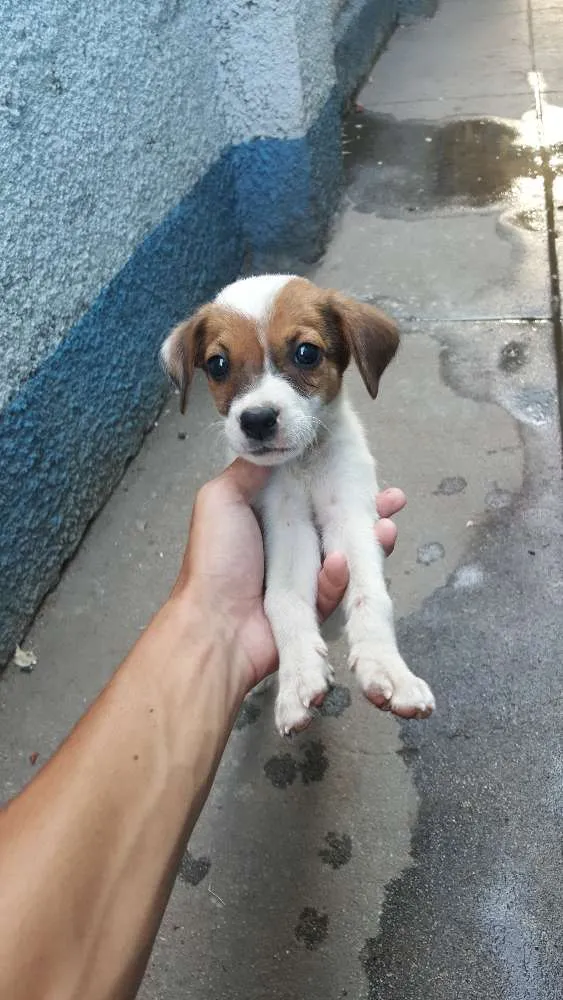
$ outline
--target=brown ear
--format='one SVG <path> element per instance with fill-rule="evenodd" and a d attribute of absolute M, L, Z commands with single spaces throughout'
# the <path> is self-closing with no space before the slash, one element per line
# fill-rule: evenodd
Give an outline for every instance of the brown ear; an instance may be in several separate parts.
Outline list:
<path fill-rule="evenodd" d="M 396 326 L 392 320 L 374 306 L 351 299 L 336 293 L 331 293 L 328 298 L 328 305 L 339 326 L 340 332 L 353 356 L 368 391 L 373 399 L 377 396 L 380 377 L 393 358 L 399 345 L 399 334 Z"/>
<path fill-rule="evenodd" d="M 203 345 L 207 307 L 204 306 L 189 319 L 176 326 L 167 337 L 160 350 L 160 359 L 164 369 L 180 391 L 180 410 L 184 414 L 189 389 L 193 376 L 195 368 L 203 363 Z"/>

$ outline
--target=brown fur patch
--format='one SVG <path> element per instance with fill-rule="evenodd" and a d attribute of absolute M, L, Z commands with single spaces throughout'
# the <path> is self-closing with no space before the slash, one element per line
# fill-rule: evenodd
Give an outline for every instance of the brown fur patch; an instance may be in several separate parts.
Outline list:
<path fill-rule="evenodd" d="M 205 319 L 208 307 L 204 306 L 188 319 L 179 324 L 172 330 L 163 346 L 161 357 L 167 372 L 180 391 L 180 411 L 184 413 L 189 389 L 193 376 L 195 366 L 201 363 L 201 353 L 204 333 Z"/>
<path fill-rule="evenodd" d="M 258 338 L 256 323 L 251 319 L 226 307 L 211 303 L 202 307 L 193 317 L 176 327 L 171 333 L 167 369 L 181 391 L 181 408 L 183 413 L 189 387 L 196 367 L 205 368 L 205 364 L 213 355 L 224 354 L 229 360 L 229 370 L 225 379 L 218 382 L 208 377 L 209 386 L 218 410 L 222 415 L 226 415 L 233 398 L 245 390 L 264 368 L 264 352 Z"/>
<path fill-rule="evenodd" d="M 322 308 L 327 293 L 305 279 L 295 278 L 288 282 L 281 290 L 276 298 L 266 333 L 268 350 L 275 366 L 294 386 L 301 393 L 307 395 L 318 395 L 326 402 L 330 402 L 337 394 L 340 388 L 343 373 L 349 362 L 350 351 L 340 332 L 328 328 L 323 316 Z M 299 367 L 294 361 L 295 350 L 302 343 L 312 343 L 321 348 L 322 358 L 317 367 L 310 369 Z"/>
<path fill-rule="evenodd" d="M 233 399 L 242 393 L 262 371 L 264 366 L 264 352 L 259 340 L 257 326 L 255 321 L 235 311 L 221 305 L 211 304 L 208 308 L 201 367 L 205 367 L 207 360 L 217 354 L 225 354 L 229 361 L 229 372 L 226 378 L 219 383 L 208 377 L 209 386 L 218 410 L 222 415 L 226 415 Z"/>
<path fill-rule="evenodd" d="M 311 394 L 320 394 L 326 403 L 335 397 L 340 388 L 342 376 L 353 356 L 367 389 L 373 399 L 377 395 L 379 379 L 394 356 L 399 344 L 398 330 L 392 320 L 376 307 L 347 297 L 333 290 L 321 289 L 304 279 L 298 278 L 287 283 L 277 297 L 268 331 L 268 340 L 276 364 L 291 380 L 299 390 Z M 313 371 L 300 369 L 292 363 L 293 349 L 301 342 L 319 343 L 318 337 L 324 346 L 324 359 Z"/>
<path fill-rule="evenodd" d="M 323 309 L 327 324 L 332 323 L 349 347 L 368 391 L 374 399 L 377 394 L 381 375 L 393 358 L 399 345 L 399 334 L 394 322 L 380 310 L 369 304 L 350 299 L 336 292 L 328 292 Z"/>

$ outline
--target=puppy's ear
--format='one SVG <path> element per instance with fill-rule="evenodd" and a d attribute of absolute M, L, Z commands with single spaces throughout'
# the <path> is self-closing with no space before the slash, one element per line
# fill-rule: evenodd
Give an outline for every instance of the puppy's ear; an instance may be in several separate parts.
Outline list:
<path fill-rule="evenodd" d="M 180 406 L 181 414 L 185 412 L 188 391 L 194 374 L 194 369 L 203 363 L 203 349 L 207 309 L 205 305 L 190 318 L 176 326 L 171 332 L 163 344 L 160 351 L 160 360 L 164 369 L 180 391 Z"/>
<path fill-rule="evenodd" d="M 329 293 L 326 304 L 338 326 L 340 334 L 353 356 L 368 391 L 373 399 L 377 396 L 380 377 L 393 358 L 399 345 L 399 335 L 397 327 L 391 319 L 374 306 L 351 299 L 336 293 Z"/>

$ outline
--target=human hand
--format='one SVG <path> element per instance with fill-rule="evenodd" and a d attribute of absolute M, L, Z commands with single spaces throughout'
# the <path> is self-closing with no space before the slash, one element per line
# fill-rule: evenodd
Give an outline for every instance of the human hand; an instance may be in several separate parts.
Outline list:
<path fill-rule="evenodd" d="M 237 661 L 245 672 L 245 681 L 248 690 L 277 668 L 277 653 L 272 633 L 263 608 L 264 556 L 261 530 L 250 504 L 268 480 L 271 470 L 237 459 L 223 474 L 208 483 L 198 492 L 194 506 L 188 543 L 179 577 L 172 595 L 186 595 L 198 608 L 204 620 L 234 646 Z M 344 595 L 348 582 L 348 568 L 343 554 L 333 553 L 326 558 L 319 574 L 317 606 L 320 620 L 325 620 L 336 608 Z M 377 494 L 376 504 L 380 519 L 374 526 L 376 536 L 387 556 L 394 550 L 398 530 L 390 518 L 406 505 L 406 497 L 400 489 L 392 488 Z"/>

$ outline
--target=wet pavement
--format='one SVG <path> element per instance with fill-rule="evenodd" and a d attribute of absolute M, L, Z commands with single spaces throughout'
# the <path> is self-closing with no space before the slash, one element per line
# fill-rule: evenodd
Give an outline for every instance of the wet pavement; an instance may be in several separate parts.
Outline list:
<path fill-rule="evenodd" d="M 312 277 L 383 306 L 400 319 L 404 343 L 374 406 L 353 374 L 349 386 L 378 457 L 381 483 L 402 484 L 410 497 L 397 551 L 387 566 L 405 657 L 434 687 L 439 707 L 432 720 L 400 723 L 374 711 L 360 698 L 344 668 L 345 650 L 339 638 L 331 646 L 339 682 L 310 731 L 286 745 L 273 732 L 271 694 L 251 696 L 238 719 L 216 785 L 184 859 L 141 995 L 146 1000 L 303 1000 L 490 1000 L 557 1000 L 563 982 L 562 775 L 563 523 L 558 395 L 560 325 L 558 220 L 563 214 L 563 4 L 501 0 L 444 0 L 435 18 L 397 31 L 344 124 L 343 143 L 346 190 L 331 244 Z M 178 563 L 194 491 L 221 464 L 208 443 L 216 418 L 200 380 L 183 421 L 171 402 L 41 613 L 27 641 L 39 658 L 32 674 L 9 668 L 1 683 L 0 781 L 6 796 L 31 776 L 33 753 L 46 758 L 114 668 L 168 589 Z"/>

